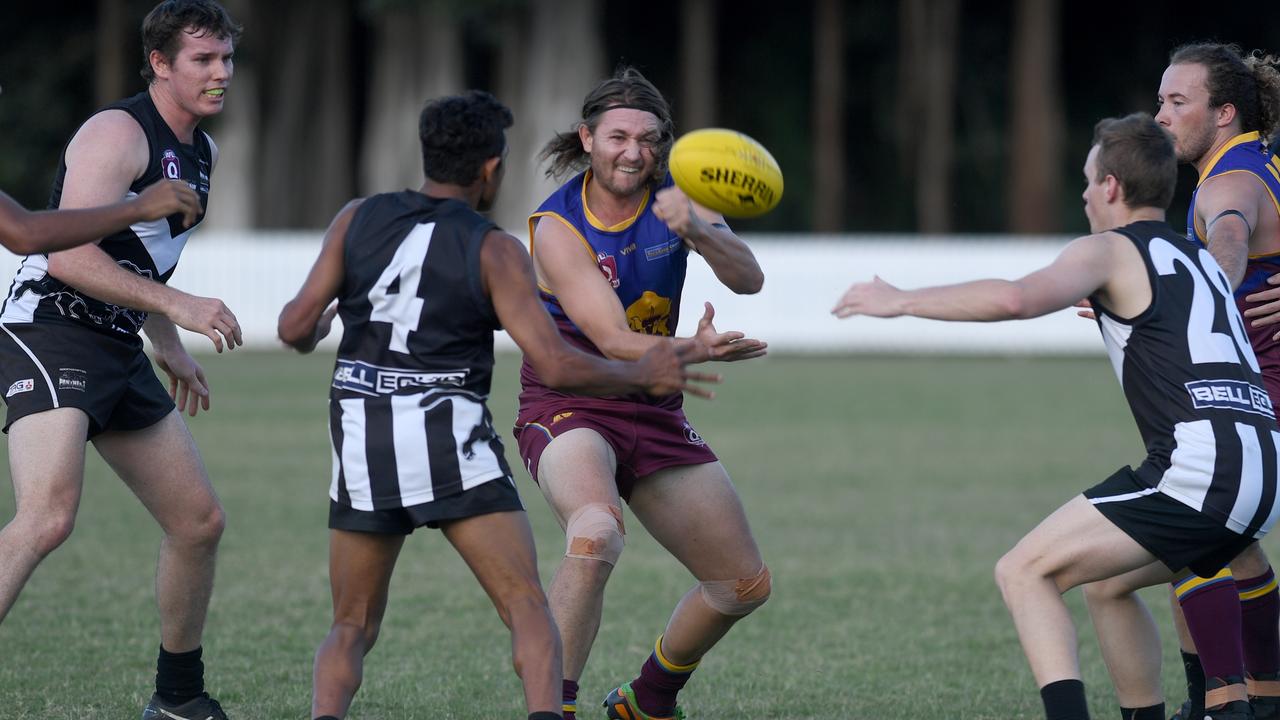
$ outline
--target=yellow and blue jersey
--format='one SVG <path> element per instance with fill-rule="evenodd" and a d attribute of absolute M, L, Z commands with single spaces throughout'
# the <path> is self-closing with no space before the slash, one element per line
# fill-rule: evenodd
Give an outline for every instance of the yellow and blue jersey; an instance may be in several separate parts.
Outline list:
<path fill-rule="evenodd" d="M 1206 229 L 1198 226 L 1195 215 L 1196 199 L 1200 188 L 1210 178 L 1231 173 L 1244 172 L 1257 177 L 1266 187 L 1278 217 L 1280 217 L 1280 158 L 1272 155 L 1257 131 L 1235 136 L 1210 159 L 1200 176 L 1188 210 L 1187 237 L 1203 246 L 1207 246 Z M 1270 326 L 1257 328 L 1246 322 L 1245 328 L 1261 366 L 1264 383 L 1274 404 L 1280 405 L 1280 343 L 1272 339 L 1275 328 Z M 1242 313 L 1252 305 L 1244 300 L 1247 295 L 1271 287 L 1266 279 L 1280 272 L 1280 253 L 1249 255 L 1242 281 L 1234 292 L 1237 307 Z"/>
<path fill-rule="evenodd" d="M 537 222 L 560 222 L 573 232 L 616 293 L 625 311 L 628 324 L 633 331 L 651 335 L 672 336 L 676 333 L 680 300 L 686 273 L 688 251 L 680 237 L 652 213 L 654 187 L 647 189 L 634 216 L 614 225 L 607 225 L 594 216 L 586 202 L 586 189 L 592 173 L 588 169 L 560 187 L 529 218 L 531 252 Z M 564 335 L 589 351 L 601 354 L 566 314 L 551 289 L 539 286 L 540 298 Z M 656 190 L 673 185 L 669 174 Z"/>

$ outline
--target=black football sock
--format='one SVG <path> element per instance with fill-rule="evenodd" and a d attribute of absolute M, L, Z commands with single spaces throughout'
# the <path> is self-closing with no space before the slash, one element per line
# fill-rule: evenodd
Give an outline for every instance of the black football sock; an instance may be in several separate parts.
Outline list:
<path fill-rule="evenodd" d="M 1082 681 L 1074 679 L 1067 679 L 1050 683 L 1041 688 L 1040 692 L 1045 709 L 1046 720 L 1090 720 Z"/>
<path fill-rule="evenodd" d="M 162 700 L 172 705 L 180 705 L 204 693 L 202 647 L 184 653 L 170 653 L 161 645 L 157 662 L 156 693 Z"/>

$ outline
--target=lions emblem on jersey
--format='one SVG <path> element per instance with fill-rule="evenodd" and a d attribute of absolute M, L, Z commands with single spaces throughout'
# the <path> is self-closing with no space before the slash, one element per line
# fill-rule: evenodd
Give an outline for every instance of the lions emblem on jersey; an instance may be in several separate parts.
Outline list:
<path fill-rule="evenodd" d="M 634 331 L 650 335 L 671 336 L 670 330 L 671 300 L 658 295 L 651 291 L 645 291 L 640 297 L 627 308 L 626 312 L 629 328 Z"/>

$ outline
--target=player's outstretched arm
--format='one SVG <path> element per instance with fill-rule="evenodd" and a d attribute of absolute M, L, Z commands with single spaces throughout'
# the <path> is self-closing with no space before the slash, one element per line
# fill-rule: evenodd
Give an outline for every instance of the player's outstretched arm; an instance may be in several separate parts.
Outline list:
<path fill-rule="evenodd" d="M 659 395 L 682 391 L 709 398 L 713 394 L 691 382 L 719 382 L 719 375 L 690 372 L 685 367 L 695 348 L 680 347 L 666 338 L 656 338 L 634 363 L 599 358 L 579 351 L 564 341 L 546 310 L 537 298 L 536 280 L 531 260 L 515 238 L 497 229 L 486 234 L 481 252 L 481 270 L 483 286 L 491 299 L 500 321 L 547 385 L 564 391 L 589 395 L 612 395 L 638 391 Z"/>
<path fill-rule="evenodd" d="M 339 292 L 344 274 L 344 251 L 346 235 L 355 212 L 363 200 L 357 199 L 350 202 L 337 214 L 326 231 L 319 256 L 294 299 L 285 305 L 278 318 L 278 337 L 287 345 L 303 353 L 310 353 L 319 341 L 328 335 L 338 306 L 333 303 Z"/>
<path fill-rule="evenodd" d="M 673 186 L 657 192 L 653 213 L 668 225 L 671 230 L 685 240 L 686 245 L 704 258 L 722 284 L 737 294 L 755 294 L 763 288 L 764 274 L 749 246 L 728 227 L 722 215 L 692 202 L 682 190 Z"/>
<path fill-rule="evenodd" d="M 1068 245 L 1053 263 L 1018 280 L 983 279 L 952 285 L 902 290 L 877 277 L 868 282 L 856 283 L 840 298 L 832 312 L 840 319 L 860 315 L 890 318 L 904 315 L 931 319 L 957 321 L 994 321 L 1031 318 L 1069 307 L 1105 286 L 1111 277 L 1110 264 L 1112 241 L 1103 234 L 1079 238 Z"/>
<path fill-rule="evenodd" d="M 0 191 L 0 245 L 17 254 L 29 254 L 54 252 L 90 242 L 123 229 L 137 222 L 155 220 L 178 214 L 183 215 L 183 227 L 191 227 L 200 211 L 199 197 L 184 181 L 167 180 L 149 187 L 135 199 L 97 208 L 30 212 Z"/>
<path fill-rule="evenodd" d="M 632 331 L 627 322 L 625 311 L 609 283 L 602 274 L 591 252 L 567 226 L 554 217 L 544 217 L 536 226 L 533 246 L 539 266 L 564 310 L 578 327 L 607 358 L 635 361 L 656 345 L 671 342 L 671 339 Z M 747 358 L 730 356 L 729 349 L 747 352 L 764 349 L 764 342 L 744 339 L 742 333 L 718 333 L 705 315 L 694 338 L 676 338 L 676 343 L 692 362 Z"/>

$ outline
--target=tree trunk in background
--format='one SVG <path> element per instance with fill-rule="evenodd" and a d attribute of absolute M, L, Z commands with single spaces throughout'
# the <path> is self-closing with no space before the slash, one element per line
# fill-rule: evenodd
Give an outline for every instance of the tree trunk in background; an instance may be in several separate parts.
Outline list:
<path fill-rule="evenodd" d="M 902 0 L 899 5 L 898 60 L 898 75 L 894 130 L 894 141 L 897 147 L 898 168 L 899 176 L 910 178 L 915 168 L 916 156 L 919 151 L 918 142 L 917 120 L 923 108 L 924 98 L 922 56 L 927 46 L 925 18 L 925 0 Z"/>
<path fill-rule="evenodd" d="M 129 33 L 127 11 L 125 0 L 97 0 L 97 26 L 95 32 L 96 45 L 94 66 L 95 76 L 95 107 L 101 107 L 118 100 L 126 94 L 127 45 L 123 40 Z"/>
<path fill-rule="evenodd" d="M 921 80 L 921 95 L 920 116 L 913 126 L 921 128 L 922 136 L 915 139 L 921 144 L 915 159 L 917 186 L 916 191 L 918 232 L 930 234 L 950 233 L 952 225 L 952 164 L 954 149 L 955 82 L 959 28 L 959 0 L 924 0 L 924 24 L 925 44 L 922 50 L 924 65 Z"/>
<path fill-rule="evenodd" d="M 691 130 L 714 125 L 716 116 L 716 60 L 718 47 L 715 0 L 687 0 L 681 4 L 680 33 L 680 101 L 677 111 L 678 120 L 677 133 L 682 134 Z"/>
<path fill-rule="evenodd" d="M 844 26 L 841 0 L 817 0 L 814 19 L 814 66 L 813 131 L 814 203 L 813 231 L 824 233 L 834 233 L 843 230 L 846 192 L 844 123 L 845 119 Z"/>
<path fill-rule="evenodd" d="M 519 80 L 513 82 L 509 76 L 499 79 L 499 88 L 515 88 L 516 93 L 506 99 L 517 112 L 517 124 L 509 134 L 508 171 L 494 216 L 495 220 L 509 231 L 521 237 L 527 233 L 527 216 L 560 184 L 542 175 L 546 167 L 537 160 L 538 153 L 556 132 L 569 131 L 579 121 L 583 100 L 589 90 L 605 77 L 601 32 L 601 5 L 595 0 L 542 0 L 531 5 L 531 23 L 524 26 L 526 35 L 535 41 L 521 43 L 522 60 L 515 64 L 503 62 L 500 67 L 504 73 L 518 72 Z"/>
<path fill-rule="evenodd" d="M 379 12 L 375 25 L 373 66 L 360 173 L 360 193 L 367 194 L 420 187 L 424 178 L 418 134 L 418 118 L 427 99 L 462 92 L 464 84 L 460 23 L 446 1 L 434 0 L 419 6 L 401 5 Z"/>
<path fill-rule="evenodd" d="M 1008 231 L 1015 233 L 1051 233 L 1059 228 L 1058 202 L 1061 189 L 1059 171 L 1063 137 L 1063 111 L 1060 103 L 1061 87 L 1060 58 L 1056 25 L 1059 15 L 1058 0 L 1020 0 L 1016 3 L 1011 71 L 1012 124 L 1009 174 Z"/>
<path fill-rule="evenodd" d="M 350 68 L 352 57 L 349 26 L 353 9 L 346 3 L 315 3 L 296 2 L 255 4 L 257 25 L 254 32 L 264 39 L 254 44 L 259 66 L 273 71 L 259 76 L 262 120 L 260 152 L 255 157 L 258 184 L 256 212 L 257 226 L 273 228 L 323 227 L 353 193 L 352 98 Z"/>

